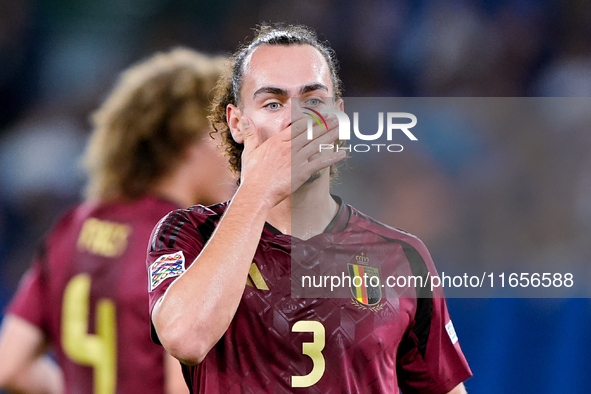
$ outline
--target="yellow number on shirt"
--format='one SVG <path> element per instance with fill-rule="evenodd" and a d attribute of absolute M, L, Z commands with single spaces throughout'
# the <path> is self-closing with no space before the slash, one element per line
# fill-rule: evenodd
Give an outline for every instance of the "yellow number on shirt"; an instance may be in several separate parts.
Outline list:
<path fill-rule="evenodd" d="M 94 394 L 110 394 L 115 393 L 116 383 L 116 318 L 114 302 L 108 299 L 99 299 L 96 308 L 96 321 L 95 334 L 88 334 L 88 327 L 91 278 L 86 274 L 79 274 L 69 281 L 64 292 L 63 301 L 61 336 L 64 352 L 69 358 L 82 365 L 92 366 L 94 370 Z"/>
<path fill-rule="evenodd" d="M 302 353 L 310 357 L 313 362 L 313 367 L 311 372 L 304 376 L 292 376 L 291 387 L 309 387 L 317 383 L 321 378 L 325 370 L 325 360 L 322 354 L 325 344 L 325 329 L 321 322 L 315 321 L 297 321 L 292 328 L 292 332 L 311 332 L 314 334 L 313 338 L 313 342 L 304 342 L 302 348 Z"/>

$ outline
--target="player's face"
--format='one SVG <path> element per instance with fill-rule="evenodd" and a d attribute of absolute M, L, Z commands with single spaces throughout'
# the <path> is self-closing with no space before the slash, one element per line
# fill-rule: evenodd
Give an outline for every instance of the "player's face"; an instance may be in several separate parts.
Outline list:
<path fill-rule="evenodd" d="M 312 46 L 308 45 L 281 46 L 275 45 L 262 45 L 253 52 L 250 59 L 246 59 L 244 69 L 240 108 L 242 115 L 247 116 L 252 120 L 259 131 L 262 141 L 288 127 L 292 121 L 292 97 L 317 97 L 326 98 L 333 97 L 333 88 L 329 66 L 320 52 Z"/>

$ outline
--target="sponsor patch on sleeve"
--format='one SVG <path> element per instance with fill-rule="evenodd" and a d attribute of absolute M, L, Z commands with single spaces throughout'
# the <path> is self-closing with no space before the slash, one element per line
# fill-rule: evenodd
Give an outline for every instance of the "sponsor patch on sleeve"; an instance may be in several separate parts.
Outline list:
<path fill-rule="evenodd" d="M 152 291 L 164 281 L 165 279 L 178 276 L 185 272 L 185 258 L 182 251 L 160 256 L 149 268 L 150 284 L 150 291 Z"/>
<path fill-rule="evenodd" d="M 453 344 L 455 344 L 458 340 L 452 321 L 450 320 L 445 326 L 447 332 L 452 343 Z"/>

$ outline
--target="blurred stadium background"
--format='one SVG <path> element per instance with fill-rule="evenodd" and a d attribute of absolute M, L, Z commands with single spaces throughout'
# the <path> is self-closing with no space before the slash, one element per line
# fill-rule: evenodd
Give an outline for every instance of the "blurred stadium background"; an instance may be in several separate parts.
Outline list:
<path fill-rule="evenodd" d="M 568 0 L 372 0 L 228 1 L 164 0 L 0 0 L 0 307 L 8 302 L 47 228 L 66 207 L 80 200 L 84 177 L 77 161 L 90 130 L 88 118 L 107 93 L 122 69 L 156 51 L 181 45 L 216 54 L 228 54 L 251 33 L 250 28 L 260 21 L 302 23 L 313 27 L 337 50 L 346 96 L 475 97 L 591 97 L 591 2 Z M 591 134 L 588 123 L 570 122 L 575 115 L 562 111 L 552 116 L 553 127 L 525 127 L 509 133 L 502 124 L 488 129 L 448 130 L 433 123 L 434 135 L 421 148 L 400 157 L 397 165 L 374 173 L 372 181 L 365 173 L 343 170 L 343 183 L 366 185 L 364 191 L 343 189 L 345 199 L 381 220 L 414 233 L 427 243 L 439 269 L 474 261 L 504 270 L 525 271 L 523 263 L 542 260 L 557 268 L 574 263 L 581 267 L 582 280 L 591 281 Z M 591 304 L 587 295 L 573 294 L 571 299 L 449 299 L 450 310 L 464 350 L 475 375 L 467 384 L 470 394 L 543 393 L 588 393 L 591 386 L 591 334 Z M 581 99 L 579 113 L 591 112 L 590 101 Z M 367 193 L 374 189 L 380 202 Z"/>

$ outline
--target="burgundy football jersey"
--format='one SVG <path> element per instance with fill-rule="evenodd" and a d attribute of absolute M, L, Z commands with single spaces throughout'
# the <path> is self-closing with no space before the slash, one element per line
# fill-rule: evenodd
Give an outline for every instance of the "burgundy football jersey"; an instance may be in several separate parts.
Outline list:
<path fill-rule="evenodd" d="M 101 205 L 84 203 L 65 214 L 48 235 L 33 265 L 21 282 L 17 293 L 7 311 L 24 319 L 43 330 L 56 351 L 57 360 L 64 373 L 66 394 L 106 392 L 111 393 L 143 393 L 163 394 L 164 388 L 163 348 L 151 342 L 147 294 L 148 280 L 145 269 L 146 246 L 153 228 L 160 218 L 179 206 L 153 197 L 146 197 L 134 203 Z"/>
<path fill-rule="evenodd" d="M 404 289 L 401 297 L 389 297 L 381 286 L 347 286 L 337 297 L 313 298 L 292 298 L 293 282 L 302 278 L 293 271 L 324 274 L 376 277 L 382 284 L 388 275 L 403 274 L 426 277 L 437 272 L 423 243 L 414 236 L 379 223 L 338 200 L 341 207 L 325 232 L 305 241 L 281 233 L 270 225 L 266 224 L 246 281 L 245 290 L 234 318 L 225 334 L 198 366 L 182 366 L 186 380 L 190 381 L 192 393 L 398 393 L 399 388 L 405 393 L 446 393 L 472 375 L 459 345 L 442 294 L 430 294 L 430 288 Z M 206 208 L 201 206 L 173 212 L 163 219 L 154 231 L 147 263 L 150 279 L 150 310 L 174 279 L 190 266 L 211 235 L 228 204 L 221 204 Z"/>

